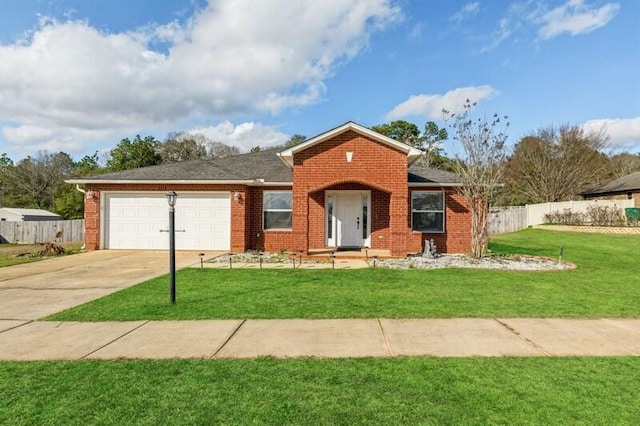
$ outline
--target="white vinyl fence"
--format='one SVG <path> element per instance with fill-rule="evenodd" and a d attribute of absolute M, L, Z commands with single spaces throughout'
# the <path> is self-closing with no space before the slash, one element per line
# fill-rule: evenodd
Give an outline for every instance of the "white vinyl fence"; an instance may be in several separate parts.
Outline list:
<path fill-rule="evenodd" d="M 517 231 L 532 226 L 544 224 L 544 215 L 556 211 L 561 212 L 566 209 L 576 212 L 586 213 L 587 207 L 592 206 L 613 207 L 621 209 L 634 206 L 634 200 L 586 200 L 584 201 L 573 201 L 533 204 L 524 206 L 510 207 L 502 208 L 498 210 L 493 210 L 489 215 L 489 235 L 494 235 L 504 233 Z"/>
<path fill-rule="evenodd" d="M 83 241 L 84 237 L 84 219 L 77 219 L 75 220 L 43 221 L 0 221 L 0 243 L 11 243 L 28 244 L 45 243 L 54 241 L 61 242 L 68 242 Z"/>
<path fill-rule="evenodd" d="M 546 203 L 527 205 L 527 226 L 534 226 L 544 223 L 544 215 L 556 211 L 562 212 L 563 210 L 568 209 L 575 213 L 586 213 L 589 206 L 597 206 L 623 209 L 629 207 L 634 207 L 634 200 L 585 200 L 583 201 L 571 201 L 550 203 Z"/>

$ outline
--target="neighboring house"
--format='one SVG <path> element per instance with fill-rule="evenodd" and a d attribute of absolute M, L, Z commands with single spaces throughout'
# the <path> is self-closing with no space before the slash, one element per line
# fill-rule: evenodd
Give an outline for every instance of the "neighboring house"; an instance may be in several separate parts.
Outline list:
<path fill-rule="evenodd" d="M 423 251 L 425 240 L 434 239 L 440 252 L 470 252 L 470 214 L 467 202 L 455 189 L 459 184 L 456 175 L 443 171 L 410 166 L 423 155 L 420 150 L 391 139 L 352 122 L 343 125 L 287 149 L 267 150 L 219 159 L 187 161 L 69 180 L 68 183 L 83 184 L 85 192 L 85 241 L 87 249 L 165 249 L 169 246 L 166 231 L 168 224 L 168 205 L 165 195 L 169 190 L 178 192 L 176 208 L 176 231 L 177 249 L 246 251 L 251 250 L 308 252 L 328 248 L 368 248 L 386 250 L 393 256 L 405 256 L 409 253 Z"/>
<path fill-rule="evenodd" d="M 37 209 L 11 208 L 5 207 L 0 209 L 0 221 L 53 221 L 63 219 L 59 215 L 45 210 Z"/>
<path fill-rule="evenodd" d="M 585 199 L 620 200 L 629 199 L 629 200 L 633 199 L 635 207 L 640 207 L 640 171 L 623 176 L 608 183 L 602 186 L 586 191 L 581 194 Z"/>

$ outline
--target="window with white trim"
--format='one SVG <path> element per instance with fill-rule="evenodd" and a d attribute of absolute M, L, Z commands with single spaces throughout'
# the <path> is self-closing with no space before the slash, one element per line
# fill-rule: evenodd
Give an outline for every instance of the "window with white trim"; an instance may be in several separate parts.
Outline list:
<path fill-rule="evenodd" d="M 290 230 L 292 227 L 292 191 L 265 191 L 263 194 L 263 230 L 278 229 Z"/>
<path fill-rule="evenodd" d="M 412 194 L 412 230 L 418 232 L 434 232 L 432 233 L 444 232 L 444 192 L 440 191 L 414 191 Z"/>

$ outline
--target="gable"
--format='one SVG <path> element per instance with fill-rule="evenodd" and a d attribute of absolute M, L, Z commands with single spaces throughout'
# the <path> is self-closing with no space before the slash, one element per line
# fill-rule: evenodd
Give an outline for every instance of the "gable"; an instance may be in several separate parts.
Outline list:
<path fill-rule="evenodd" d="M 293 167 L 295 154 L 300 154 L 308 150 L 315 148 L 313 152 L 317 153 L 322 150 L 322 145 L 329 147 L 336 146 L 333 144 L 325 144 L 325 142 L 337 139 L 342 135 L 348 132 L 353 132 L 361 136 L 373 144 L 380 144 L 397 151 L 406 156 L 407 164 L 411 164 L 423 155 L 422 151 L 411 146 L 394 140 L 353 122 L 348 122 L 343 125 L 323 133 L 304 142 L 277 154 L 289 167 Z"/>

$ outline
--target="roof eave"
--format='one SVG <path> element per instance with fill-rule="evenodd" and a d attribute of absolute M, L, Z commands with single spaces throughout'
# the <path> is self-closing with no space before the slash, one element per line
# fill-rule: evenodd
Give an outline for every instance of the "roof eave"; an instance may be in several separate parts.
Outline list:
<path fill-rule="evenodd" d="M 462 185 L 461 183 L 449 182 L 409 182 L 408 185 L 410 187 L 461 187 Z"/>
<path fill-rule="evenodd" d="M 115 179 L 111 180 L 91 179 L 70 179 L 65 181 L 66 183 L 73 184 L 212 184 L 235 185 L 260 186 L 281 186 L 292 185 L 292 182 L 267 182 L 262 179 L 242 180 L 167 180 L 157 179 L 153 180 Z"/>

